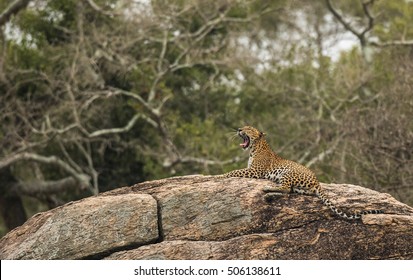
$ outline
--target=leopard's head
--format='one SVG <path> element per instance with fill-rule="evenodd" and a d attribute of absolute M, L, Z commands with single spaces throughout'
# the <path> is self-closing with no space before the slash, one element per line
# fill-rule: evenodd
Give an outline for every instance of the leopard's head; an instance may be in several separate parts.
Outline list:
<path fill-rule="evenodd" d="M 243 143 L 239 144 L 245 150 L 249 148 L 252 148 L 259 139 L 265 135 L 264 133 L 253 127 L 249 126 L 245 126 L 237 130 L 237 134 L 243 139 Z"/>

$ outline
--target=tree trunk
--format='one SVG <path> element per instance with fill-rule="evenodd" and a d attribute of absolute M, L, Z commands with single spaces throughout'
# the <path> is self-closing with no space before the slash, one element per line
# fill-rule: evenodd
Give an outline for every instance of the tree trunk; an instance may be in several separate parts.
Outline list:
<path fill-rule="evenodd" d="M 22 225 L 27 219 L 25 211 L 21 198 L 18 196 L 8 196 L 0 195 L 0 212 L 7 228 L 10 230 Z"/>

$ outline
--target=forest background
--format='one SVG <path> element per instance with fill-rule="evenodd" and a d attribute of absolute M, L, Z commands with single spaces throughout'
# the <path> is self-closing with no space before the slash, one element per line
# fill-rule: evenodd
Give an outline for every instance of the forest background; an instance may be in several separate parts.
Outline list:
<path fill-rule="evenodd" d="M 403 0 L 275 0 L 271 1 L 257 0 L 142 0 L 138 1 L 116 0 L 0 0 L 0 211 L 0 237 L 32 215 L 71 201 L 142 181 L 187 174 L 216 174 L 246 166 L 247 154 L 241 151 L 235 129 L 246 124 L 252 125 L 266 132 L 268 140 L 277 153 L 312 168 L 322 182 L 351 183 L 389 193 L 402 202 L 413 205 L 413 1 Z"/>

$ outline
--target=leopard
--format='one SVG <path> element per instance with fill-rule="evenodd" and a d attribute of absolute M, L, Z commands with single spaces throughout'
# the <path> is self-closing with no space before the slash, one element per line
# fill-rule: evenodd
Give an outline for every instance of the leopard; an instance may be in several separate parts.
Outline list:
<path fill-rule="evenodd" d="M 301 164 L 291 160 L 285 159 L 280 156 L 272 150 L 265 137 L 266 134 L 251 126 L 246 126 L 237 129 L 236 134 L 243 139 L 240 145 L 243 150 L 249 150 L 248 164 L 246 168 L 231 171 L 217 176 L 222 178 L 239 177 L 261 179 L 266 179 L 275 183 L 275 185 L 265 187 L 263 190 L 265 193 L 265 200 L 270 201 L 275 197 L 288 193 L 294 193 L 317 196 L 335 215 L 348 220 L 359 219 L 364 215 L 371 214 L 378 214 L 385 213 L 381 210 L 372 210 L 356 211 L 353 213 L 348 213 L 340 209 L 333 203 L 328 198 L 325 192 L 321 187 L 320 183 L 313 171 Z"/>

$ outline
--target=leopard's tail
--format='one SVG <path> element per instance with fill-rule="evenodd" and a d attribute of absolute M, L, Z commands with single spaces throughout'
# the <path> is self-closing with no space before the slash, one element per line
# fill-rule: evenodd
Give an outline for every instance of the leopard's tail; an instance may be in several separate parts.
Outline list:
<path fill-rule="evenodd" d="M 337 208 L 326 196 L 324 192 L 320 189 L 319 188 L 316 192 L 316 196 L 320 198 L 322 200 L 323 204 L 329 207 L 334 213 L 342 218 L 351 220 L 354 219 L 359 219 L 363 216 L 361 215 L 372 214 L 378 214 L 385 213 L 381 210 L 367 210 L 353 213 L 353 214 L 346 213 L 343 211 Z"/>

